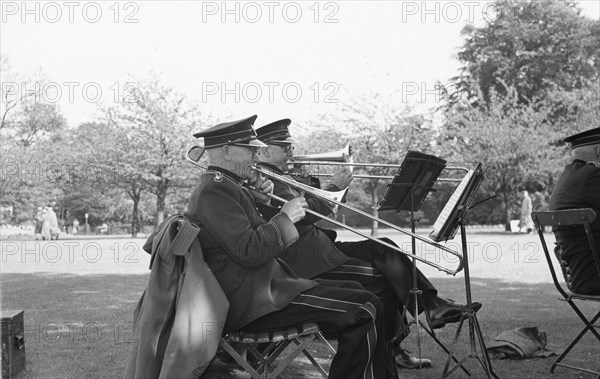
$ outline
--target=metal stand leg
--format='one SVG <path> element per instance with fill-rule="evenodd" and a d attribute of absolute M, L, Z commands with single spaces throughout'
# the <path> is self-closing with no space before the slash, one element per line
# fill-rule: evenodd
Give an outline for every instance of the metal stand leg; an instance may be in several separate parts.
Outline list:
<path fill-rule="evenodd" d="M 468 359 L 473 358 L 477 360 L 485 372 L 488 378 L 492 377 L 498 379 L 498 377 L 494 372 L 488 355 L 486 349 L 484 341 L 476 315 L 472 308 L 472 304 L 469 271 L 469 262 L 467 254 L 466 231 L 462 219 L 460 223 L 461 231 L 461 236 L 463 253 L 467 304 L 468 311 L 463 314 L 459 323 L 449 356 L 446 362 L 442 376 L 444 378 L 448 376 L 458 368 L 462 366 Z M 470 353 L 453 367 L 449 370 L 451 359 L 456 360 L 454 356 L 454 351 L 461 332 L 464 321 L 468 320 L 470 348 Z M 476 339 L 479 347 L 479 352 L 477 352 Z"/>
<path fill-rule="evenodd" d="M 413 319 L 407 327 L 410 328 L 411 323 L 415 324 L 417 328 L 417 335 L 418 357 L 421 361 L 422 357 L 422 352 L 420 334 L 420 328 L 421 324 L 418 320 L 419 311 L 418 313 L 419 299 L 419 295 L 422 295 L 422 291 L 418 289 L 417 278 L 417 271 L 416 260 L 413 256 L 412 260 L 413 262 L 412 272 L 413 278 L 413 287 L 410 292 L 411 296 L 413 296 L 414 302 L 414 308 Z M 414 212 L 411 205 L 411 230 L 414 235 L 416 230 L 416 221 L 417 221 L 414 217 Z M 413 255 L 416 255 L 416 240 L 413 235 L 411 238 L 412 250 Z M 411 193 L 411 204 L 412 206 L 413 197 L 412 190 Z M 403 318 L 404 316 L 405 310 L 403 313 Z M 419 368 L 422 368 L 421 364 Z M 408 307 L 408 301 L 407 304 Z"/>
<path fill-rule="evenodd" d="M 420 334 L 420 327 L 448 354 L 451 354 L 445 346 L 437 337 L 433 329 L 426 327 L 419 319 L 419 303 L 421 302 L 423 310 L 425 306 L 422 296 L 423 295 L 422 290 L 418 290 L 417 271 L 417 261 L 413 256 L 412 260 L 413 264 L 412 270 L 413 282 L 413 287 L 410 292 L 410 296 L 413 296 L 414 308 L 413 318 L 410 323 L 408 323 L 407 328 L 414 324 L 416 325 L 417 333 L 418 359 L 422 359 L 422 354 Z M 416 223 L 418 220 L 414 218 L 414 211 L 411 210 L 411 231 L 413 235 L 416 233 Z M 411 238 L 413 255 L 416 255 L 416 240 L 414 236 Z M 408 308 L 408 303 L 404 307 L 401 317 L 404 319 Z M 427 325 L 431 325 L 428 313 L 424 311 L 427 321 Z M 468 370 L 461 366 L 461 368 L 469 377 L 470 375 Z M 454 357 L 451 358 L 458 364 L 458 360 Z M 412 191 L 411 193 L 411 204 L 412 202 Z"/>
<path fill-rule="evenodd" d="M 433 329 L 428 328 L 419 321 L 420 324 L 423 329 L 445 352 L 445 353 L 449 355 L 455 363 L 458 363 L 458 359 L 452 355 L 450 355 L 451 353 L 450 352 L 446 347 L 437 337 Z M 469 371 L 463 366 L 461 365 L 460 367 L 463 372 L 467 375 L 469 376 L 471 375 Z M 427 321 L 429 326 L 429 318 Z"/>
<path fill-rule="evenodd" d="M 408 324 L 407 328 L 414 324 L 417 325 L 417 344 L 419 348 L 419 353 L 418 358 L 421 359 L 421 350 L 420 335 L 419 331 L 421 327 L 433 340 L 446 354 L 450 354 L 450 352 L 446 346 L 438 339 L 433 329 L 427 326 L 431 324 L 428 316 L 426 313 L 427 323 L 425 326 L 418 318 L 418 316 L 413 318 Z M 415 295 L 414 301 L 417 302 L 421 300 L 417 296 L 422 295 L 422 291 L 418 290 L 410 293 Z M 406 314 L 408 309 L 408 305 L 405 305 L 401 316 L 403 319 Z M 470 373 L 465 367 L 461 366 L 461 369 L 466 375 L 470 376 Z M 456 363 L 458 363 L 458 359 L 452 355 L 452 360 Z"/>

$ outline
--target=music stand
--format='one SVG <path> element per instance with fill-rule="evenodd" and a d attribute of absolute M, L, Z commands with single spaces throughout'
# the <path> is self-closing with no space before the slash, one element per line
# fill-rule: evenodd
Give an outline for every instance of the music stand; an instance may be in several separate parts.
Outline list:
<path fill-rule="evenodd" d="M 414 217 L 414 212 L 419 210 L 429 192 L 435 191 L 433 185 L 446 166 L 446 160 L 434 156 L 409 150 L 401 166 L 390 183 L 379 206 L 379 211 L 391 210 L 400 211 L 410 211 L 412 252 L 416 257 L 416 240 L 414 236 L 416 229 L 416 224 L 419 220 Z M 413 320 L 407 326 L 413 323 L 417 326 L 417 341 L 419 357 L 422 357 L 419 328 L 422 327 L 445 352 L 451 354 L 436 336 L 432 329 L 427 328 L 418 320 L 419 295 L 422 295 L 422 291 L 418 289 L 417 278 L 417 261 L 413 256 L 413 287 L 410 292 L 414 300 L 414 307 Z M 404 318 L 408 305 L 407 303 L 400 317 Z M 430 324 L 429 315 L 425 312 L 428 324 Z M 463 371 L 469 375 L 468 371 L 463 367 Z"/>
<path fill-rule="evenodd" d="M 488 378 L 493 377 L 497 379 L 497 375 L 493 371 L 476 315 L 472 307 L 469 266 L 469 260 L 467 254 L 467 247 L 465 221 L 467 212 L 483 179 L 483 172 L 480 163 L 475 169 L 469 171 L 444 208 L 434 225 L 434 229 L 429 237 L 436 242 L 446 241 L 453 238 L 460 226 L 465 278 L 465 286 L 467 302 L 467 311 L 462 314 L 451 349 L 441 377 L 446 377 L 460 367 L 464 370 L 463 364 L 470 358 L 475 358 L 483 368 Z M 459 362 L 454 356 L 455 348 L 465 320 L 468 320 L 469 330 L 470 353 Z M 475 337 L 479 343 L 480 352 L 483 358 L 477 353 Z M 451 359 L 458 363 L 449 371 Z"/>
<path fill-rule="evenodd" d="M 400 211 L 405 210 L 414 212 L 419 209 L 440 174 L 446 166 L 446 161 L 437 157 L 415 151 L 408 151 L 404 160 L 401 166 L 390 183 L 379 205 L 379 211 L 392 210 Z"/>

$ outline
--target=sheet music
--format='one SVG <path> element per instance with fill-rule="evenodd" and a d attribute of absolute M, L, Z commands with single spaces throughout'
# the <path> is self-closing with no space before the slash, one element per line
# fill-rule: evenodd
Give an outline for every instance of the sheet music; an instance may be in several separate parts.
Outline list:
<path fill-rule="evenodd" d="M 433 186 L 436 180 L 442 171 L 446 166 L 446 160 L 427 154 L 410 150 L 407 153 L 401 166 L 395 174 L 391 184 L 389 184 L 383 197 L 379 204 L 379 211 L 393 210 L 397 212 L 403 210 L 409 211 L 411 210 L 416 211 L 420 208 Z"/>
<path fill-rule="evenodd" d="M 430 238 L 438 243 L 440 235 L 443 235 L 442 231 L 449 226 L 446 224 L 449 218 L 452 214 L 455 209 L 458 202 L 467 188 L 468 184 L 475 172 L 475 170 L 469 170 L 455 190 L 453 194 L 446 204 L 436 220 L 433 227 L 433 230 L 430 234 Z"/>

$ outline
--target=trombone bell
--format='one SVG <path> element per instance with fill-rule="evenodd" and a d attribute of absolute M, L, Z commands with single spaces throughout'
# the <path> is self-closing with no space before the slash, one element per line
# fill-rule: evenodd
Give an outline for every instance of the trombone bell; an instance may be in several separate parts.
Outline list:
<path fill-rule="evenodd" d="M 317 195 L 318 196 L 327 198 L 330 201 L 342 202 L 343 201 L 348 190 L 348 188 L 338 191 L 328 191 L 316 188 L 312 189 L 312 193 Z"/>
<path fill-rule="evenodd" d="M 291 158 L 289 163 L 294 163 L 292 164 L 300 163 L 308 161 L 316 161 L 323 162 L 327 161 L 336 162 L 349 162 L 352 156 L 352 148 L 349 143 L 343 148 L 336 151 L 323 153 L 304 155 L 298 155 Z"/>

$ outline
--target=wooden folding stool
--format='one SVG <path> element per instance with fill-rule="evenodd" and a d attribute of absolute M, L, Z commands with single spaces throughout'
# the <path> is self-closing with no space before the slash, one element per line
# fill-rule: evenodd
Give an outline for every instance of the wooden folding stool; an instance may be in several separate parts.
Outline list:
<path fill-rule="evenodd" d="M 258 333 L 239 331 L 224 336 L 221 340 L 221 347 L 247 372 L 255 379 L 270 379 L 277 378 L 301 352 L 306 356 L 317 370 L 327 379 L 328 373 L 316 360 L 307 349 L 308 345 L 316 339 L 325 344 L 329 351 L 335 354 L 336 350 L 322 335 L 318 326 L 313 323 L 307 323 L 297 327 L 292 327 L 282 330 Z M 296 345 L 293 351 L 278 362 L 275 362 L 292 342 Z M 240 343 L 244 348 L 240 353 L 231 344 Z M 269 344 L 261 352 L 257 348 L 258 344 Z M 254 361 L 249 359 L 247 352 L 252 354 Z"/>

